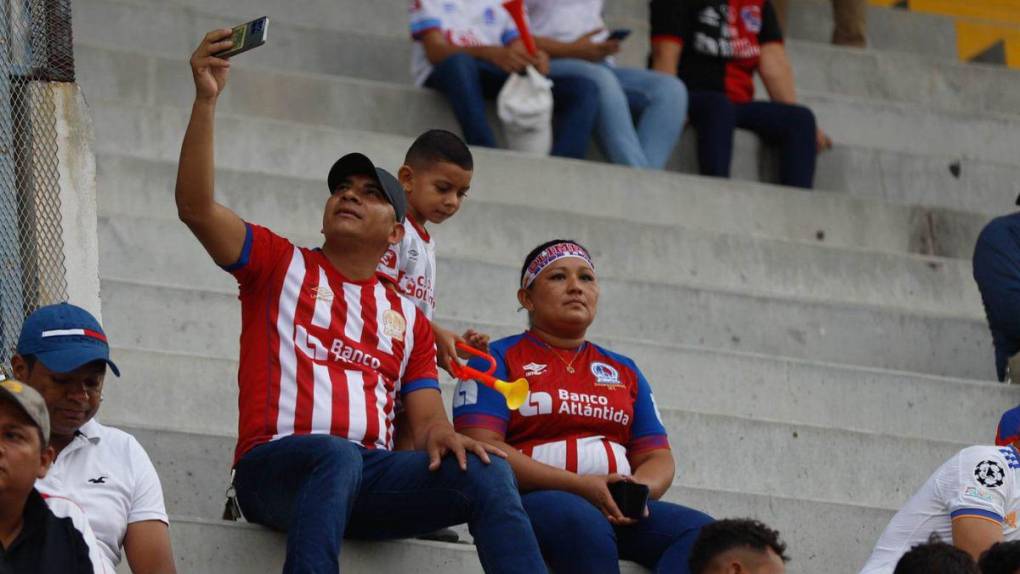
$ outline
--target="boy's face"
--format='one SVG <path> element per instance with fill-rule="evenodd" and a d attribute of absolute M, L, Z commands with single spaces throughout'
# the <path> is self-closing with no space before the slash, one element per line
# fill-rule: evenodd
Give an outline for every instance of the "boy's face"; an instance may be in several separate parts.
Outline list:
<path fill-rule="evenodd" d="M 402 166 L 399 172 L 399 177 L 404 189 L 408 191 L 409 212 L 420 222 L 439 224 L 456 214 L 470 186 L 473 173 L 449 162 L 438 162 L 430 165 L 414 167 L 407 165 Z"/>
<path fill-rule="evenodd" d="M 42 444 L 39 430 L 22 410 L 10 400 L 0 399 L 0 494 L 27 494 L 33 487 L 36 480 L 44 477 L 52 459 L 51 449 Z"/>

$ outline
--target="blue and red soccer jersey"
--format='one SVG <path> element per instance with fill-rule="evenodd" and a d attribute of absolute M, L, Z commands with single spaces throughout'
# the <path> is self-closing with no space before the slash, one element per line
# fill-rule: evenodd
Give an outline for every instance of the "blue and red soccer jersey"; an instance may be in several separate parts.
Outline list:
<path fill-rule="evenodd" d="M 580 474 L 631 473 L 630 456 L 656 449 L 669 449 L 669 443 L 648 382 L 632 360 L 587 342 L 575 351 L 551 348 L 530 332 L 493 342 L 489 349 L 498 364 L 494 376 L 511 382 L 523 377 L 529 381 L 531 391 L 526 404 L 517 411 L 509 411 L 503 396 L 488 386 L 472 381 L 459 382 L 454 399 L 454 424 L 458 431 L 468 428 L 485 428 L 503 435 L 506 442 L 539 462 Z M 483 371 L 489 367 L 484 360 L 474 359 L 469 365 Z"/>

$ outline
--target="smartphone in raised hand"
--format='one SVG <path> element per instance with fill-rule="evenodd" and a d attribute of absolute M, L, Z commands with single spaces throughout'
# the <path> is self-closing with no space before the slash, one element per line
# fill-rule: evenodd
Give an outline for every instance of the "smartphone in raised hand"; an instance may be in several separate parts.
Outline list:
<path fill-rule="evenodd" d="M 268 22 L 268 17 L 261 17 L 250 22 L 237 26 L 232 29 L 231 39 L 233 43 L 232 47 L 213 55 L 219 58 L 228 58 L 255 48 L 264 44 L 267 40 Z"/>

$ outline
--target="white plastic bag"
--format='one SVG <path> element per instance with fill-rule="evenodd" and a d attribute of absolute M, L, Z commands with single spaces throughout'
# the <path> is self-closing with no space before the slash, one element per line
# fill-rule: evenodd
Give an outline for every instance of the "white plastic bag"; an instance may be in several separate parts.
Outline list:
<path fill-rule="evenodd" d="M 540 155 L 548 155 L 552 146 L 552 126 L 553 104 L 552 88 L 553 82 L 541 74 L 532 66 L 527 66 L 525 75 L 511 74 L 498 95 L 497 102 L 497 113 L 504 125 L 504 129 L 509 149 Z"/>

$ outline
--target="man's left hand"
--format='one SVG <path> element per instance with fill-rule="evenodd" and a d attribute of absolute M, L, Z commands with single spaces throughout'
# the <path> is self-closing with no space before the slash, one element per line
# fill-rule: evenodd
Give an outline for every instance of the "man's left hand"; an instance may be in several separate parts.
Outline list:
<path fill-rule="evenodd" d="M 467 470 L 467 453 L 472 451 L 483 463 L 490 464 L 489 453 L 506 459 L 507 453 L 491 445 L 470 438 L 455 432 L 452 427 L 448 424 L 437 424 L 430 429 L 426 438 L 425 449 L 429 457 L 429 470 L 434 471 L 439 469 L 442 459 L 452 452 L 457 459 L 462 472 Z"/>

